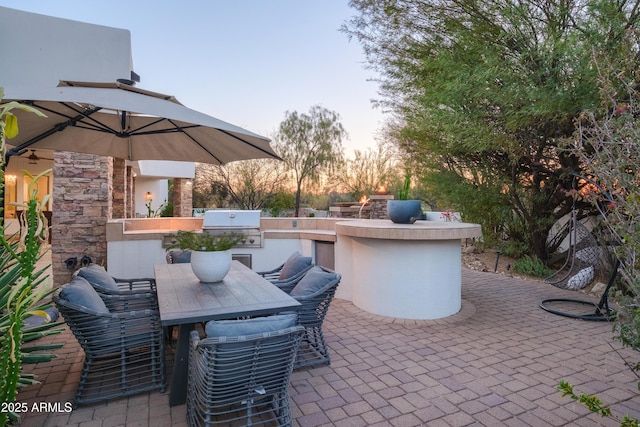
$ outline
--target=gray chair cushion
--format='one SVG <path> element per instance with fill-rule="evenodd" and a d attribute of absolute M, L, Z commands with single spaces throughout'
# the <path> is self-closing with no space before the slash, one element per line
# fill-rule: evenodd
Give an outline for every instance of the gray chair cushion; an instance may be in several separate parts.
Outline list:
<path fill-rule="evenodd" d="M 117 291 L 118 287 L 114 279 L 107 272 L 103 267 L 97 264 L 92 263 L 87 266 L 82 268 L 78 270 L 78 275 L 82 277 L 92 284 L 99 286 L 107 290 L 113 291 Z"/>
<path fill-rule="evenodd" d="M 205 326 L 205 332 L 208 337 L 232 337 L 245 336 L 267 332 L 273 332 L 295 326 L 297 318 L 297 314 L 285 314 L 283 315 L 276 315 L 263 317 L 259 317 L 245 320 L 231 320 L 209 321 Z"/>
<path fill-rule="evenodd" d="M 279 280 L 285 280 L 295 275 L 307 267 L 311 265 L 312 261 L 312 257 L 303 257 L 300 253 L 296 251 L 285 262 L 280 272 Z"/>
<path fill-rule="evenodd" d="M 191 263 L 191 250 L 179 250 L 175 249 L 167 252 L 166 258 L 168 263 L 172 264 L 179 263 Z"/>
<path fill-rule="evenodd" d="M 43 311 L 45 311 L 49 317 L 48 321 L 44 316 L 38 315 L 31 315 L 24 319 L 24 327 L 27 328 L 39 326 L 49 323 L 55 323 L 59 317 L 59 313 L 56 307 L 50 307 Z"/>
<path fill-rule="evenodd" d="M 79 276 L 74 276 L 71 282 L 63 287 L 60 292 L 60 297 L 74 304 L 82 306 L 100 313 L 108 314 L 110 313 L 105 304 L 96 291 L 87 280 Z"/>
<path fill-rule="evenodd" d="M 315 293 L 337 278 L 337 274 L 324 271 L 319 266 L 313 266 L 290 292 L 290 296 L 294 297 L 297 296 L 308 296 Z"/>

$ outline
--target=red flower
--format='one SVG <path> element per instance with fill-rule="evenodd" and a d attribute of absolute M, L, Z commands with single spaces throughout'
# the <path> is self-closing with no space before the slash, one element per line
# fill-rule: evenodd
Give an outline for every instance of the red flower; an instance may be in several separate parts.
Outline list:
<path fill-rule="evenodd" d="M 630 107 L 627 105 L 621 105 L 623 106 L 618 106 L 614 111 L 614 115 L 617 116 L 618 116 L 629 110 Z"/>

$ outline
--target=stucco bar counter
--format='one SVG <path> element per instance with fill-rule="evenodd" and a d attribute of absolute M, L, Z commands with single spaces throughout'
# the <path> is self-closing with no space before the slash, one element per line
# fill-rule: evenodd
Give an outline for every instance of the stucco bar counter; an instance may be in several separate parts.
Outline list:
<path fill-rule="evenodd" d="M 398 318 L 427 320 L 443 318 L 457 313 L 461 308 L 461 245 L 463 239 L 481 237 L 481 225 L 455 222 L 419 221 L 413 224 L 395 224 L 388 220 L 357 220 L 336 222 L 335 269 L 343 275 L 335 297 L 352 301 L 355 305 L 368 312 L 379 315 Z"/>

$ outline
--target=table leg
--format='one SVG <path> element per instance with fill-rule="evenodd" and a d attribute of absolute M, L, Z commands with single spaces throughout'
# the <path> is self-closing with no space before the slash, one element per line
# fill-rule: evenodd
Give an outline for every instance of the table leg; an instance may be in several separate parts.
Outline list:
<path fill-rule="evenodd" d="M 188 374 L 189 340 L 190 331 L 195 328 L 195 324 L 179 324 L 177 346 L 175 356 L 173 372 L 170 391 L 169 402 L 170 406 L 180 405 L 186 403 L 186 399 Z"/>

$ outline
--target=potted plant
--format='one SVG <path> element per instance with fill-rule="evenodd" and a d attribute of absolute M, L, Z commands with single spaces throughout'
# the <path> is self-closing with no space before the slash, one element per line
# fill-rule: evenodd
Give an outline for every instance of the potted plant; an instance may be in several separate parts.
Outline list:
<path fill-rule="evenodd" d="M 223 280 L 231 266 L 232 258 L 230 249 L 245 237 L 241 234 L 233 233 L 217 235 L 206 232 L 187 231 L 181 230 L 171 236 L 174 242 L 168 249 L 178 249 L 191 251 L 191 266 L 196 277 L 202 282 L 217 282 Z"/>
<path fill-rule="evenodd" d="M 409 194 L 411 182 L 411 174 L 407 173 L 404 180 L 403 185 L 399 192 L 397 200 L 387 200 L 387 214 L 392 222 L 402 224 L 411 224 L 415 222 L 422 213 L 421 204 L 419 200 L 409 200 Z"/>

